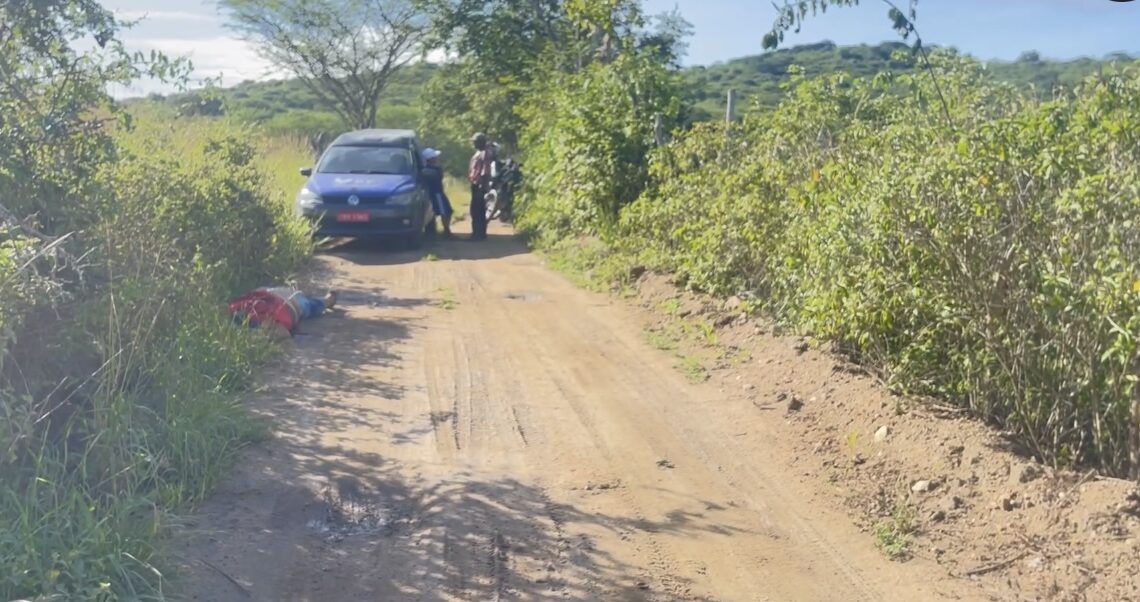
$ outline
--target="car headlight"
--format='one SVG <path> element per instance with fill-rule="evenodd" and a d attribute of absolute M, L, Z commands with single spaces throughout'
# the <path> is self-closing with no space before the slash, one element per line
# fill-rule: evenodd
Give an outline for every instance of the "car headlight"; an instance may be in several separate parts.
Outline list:
<path fill-rule="evenodd" d="M 417 192 L 413 191 L 394 195 L 387 199 L 386 204 L 397 206 L 409 206 L 417 199 Z"/>
<path fill-rule="evenodd" d="M 306 186 L 298 194 L 296 201 L 297 206 L 302 209 L 313 209 L 322 203 L 322 199 L 321 196 Z"/>

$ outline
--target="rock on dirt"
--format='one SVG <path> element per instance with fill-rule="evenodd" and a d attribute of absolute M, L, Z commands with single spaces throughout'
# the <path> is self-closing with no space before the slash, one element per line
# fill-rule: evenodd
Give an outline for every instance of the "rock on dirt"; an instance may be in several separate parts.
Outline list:
<path fill-rule="evenodd" d="M 621 488 L 621 481 L 612 481 L 610 482 L 596 483 L 592 482 L 588 483 L 584 490 L 588 491 L 607 491 Z"/>
<path fill-rule="evenodd" d="M 800 340 L 795 343 L 793 347 L 797 354 L 801 355 L 808 352 L 810 348 L 809 343 L 804 340 Z"/>
<path fill-rule="evenodd" d="M 1135 489 L 1126 495 L 1124 501 L 1116 505 L 1115 510 L 1118 514 L 1122 514 L 1140 517 L 1140 489 Z"/>
<path fill-rule="evenodd" d="M 1038 465 L 1031 463 L 1025 463 L 1014 467 L 1011 471 L 1011 475 L 1016 482 L 1021 483 L 1029 483 L 1041 477 L 1043 472 Z"/>
<path fill-rule="evenodd" d="M 914 493 L 928 493 L 934 490 L 938 487 L 938 482 L 931 480 L 919 480 L 914 483 L 911 488 Z"/>
<path fill-rule="evenodd" d="M 891 432 L 888 426 L 881 426 L 876 432 L 874 436 L 875 443 L 885 443 L 888 439 Z"/>
<path fill-rule="evenodd" d="M 963 455 L 965 451 L 965 447 L 961 445 L 954 445 L 949 449 L 947 457 L 951 465 L 957 468 L 961 465 Z"/>
<path fill-rule="evenodd" d="M 787 400 L 787 409 L 789 413 L 798 412 L 803 409 L 804 405 L 803 400 L 799 396 L 795 395 L 791 395 Z"/>

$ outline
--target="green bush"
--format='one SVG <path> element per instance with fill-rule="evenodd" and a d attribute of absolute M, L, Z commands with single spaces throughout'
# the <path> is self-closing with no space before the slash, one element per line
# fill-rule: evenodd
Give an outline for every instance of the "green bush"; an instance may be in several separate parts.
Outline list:
<path fill-rule="evenodd" d="M 678 94 L 679 77 L 671 70 L 648 57 L 637 55 L 622 55 L 610 63 L 595 63 L 576 73 L 554 75 L 547 88 L 533 96 L 523 111 L 527 118 L 522 147 L 526 149 L 528 183 L 520 200 L 520 229 L 554 239 L 577 233 L 595 233 L 610 227 L 616 222 L 620 209 L 638 198 L 645 185 L 648 173 L 645 157 L 654 143 L 654 114 L 661 114 L 666 131 L 678 122 L 682 109 Z"/>
<path fill-rule="evenodd" d="M 1140 64 L 1125 65 L 1087 80 L 1071 94 L 1044 102 L 994 81 L 980 65 L 943 51 L 933 57 L 951 121 L 944 119 L 938 93 L 925 73 L 855 79 L 840 75 L 790 82 L 783 103 L 769 112 L 750 114 L 727 134 L 722 126 L 698 126 L 654 154 L 647 192 L 622 211 L 618 228 L 603 233 L 611 253 L 668 273 L 694 289 L 722 295 L 751 292 L 785 323 L 835 342 L 862 361 L 881 369 L 898 390 L 954 400 L 1004 428 L 1032 453 L 1059 464 L 1092 464 L 1121 475 L 1132 469 L 1133 403 L 1140 366 L 1140 273 L 1136 261 L 1140 247 L 1140 169 L 1134 159 L 1140 155 Z M 567 221 L 554 231 L 588 233 L 599 228 Z"/>
<path fill-rule="evenodd" d="M 156 596 L 162 587 L 161 541 L 169 514 L 201 500 L 238 448 L 264 433 L 235 401 L 275 349 L 266 339 L 234 327 L 221 306 L 227 298 L 246 288 L 284 279 L 307 257 L 311 244 L 307 227 L 291 216 L 289 201 L 299 181 L 285 191 L 282 186 L 304 160 L 304 150 L 260 139 L 251 131 L 225 121 L 175 120 L 164 114 L 143 114 L 109 138 L 117 160 L 100 166 L 86 197 L 73 200 L 72 212 L 63 213 L 71 227 L 83 229 L 68 252 L 84 255 L 83 277 L 66 280 L 42 266 L 19 269 L 44 244 L 10 236 L 0 249 L 0 282 L 22 284 L 3 288 L 5 346 L 0 349 L 0 410 L 6 418 L 0 425 L 0 564 L 8 569 L 0 580 L 0 599 L 41 596 L 53 599 L 133 599 Z M 289 176 L 268 177 L 288 164 Z"/>
<path fill-rule="evenodd" d="M 120 24 L 94 0 L 42 0 L 28 11 L 25 3 L 0 3 L 0 22 L 8 26 L 0 50 L 0 162 L 0 567 L 0 600 L 137 600 L 162 598 L 164 587 L 162 545 L 171 516 L 200 500 L 239 447 L 264 433 L 235 401 L 275 348 L 256 334 L 234 326 L 221 305 L 240 289 L 287 276 L 306 258 L 311 244 L 307 227 L 291 215 L 289 203 L 298 183 L 278 174 L 287 162 L 291 172 L 306 159 L 302 149 L 263 139 L 231 122 L 175 119 L 174 109 L 129 113 L 106 96 L 109 84 L 126 84 L 142 76 L 178 79 L 179 65 L 158 56 L 128 55 L 115 40 Z M 81 53 L 70 46 L 72 40 L 95 40 L 99 49 Z"/>

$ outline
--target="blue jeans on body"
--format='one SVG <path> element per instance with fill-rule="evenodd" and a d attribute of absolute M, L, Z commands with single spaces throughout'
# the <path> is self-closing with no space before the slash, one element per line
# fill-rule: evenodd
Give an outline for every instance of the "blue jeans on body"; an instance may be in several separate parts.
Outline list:
<path fill-rule="evenodd" d="M 324 301 L 320 299 L 301 294 L 297 294 L 296 299 L 301 311 L 300 320 L 309 319 L 317 317 L 323 314 L 326 310 Z"/>

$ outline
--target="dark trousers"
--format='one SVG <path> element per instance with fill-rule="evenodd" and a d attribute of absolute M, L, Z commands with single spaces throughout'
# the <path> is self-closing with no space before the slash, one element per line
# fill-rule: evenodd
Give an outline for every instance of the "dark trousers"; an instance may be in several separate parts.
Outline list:
<path fill-rule="evenodd" d="M 470 215 L 472 222 L 472 233 L 474 237 L 481 238 L 486 236 L 487 230 L 486 207 L 486 201 L 482 187 L 476 185 L 472 185 L 471 190 L 472 195 L 470 209 Z"/>

